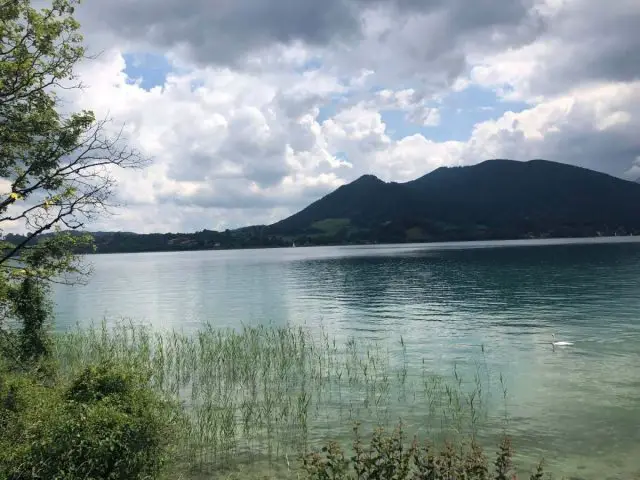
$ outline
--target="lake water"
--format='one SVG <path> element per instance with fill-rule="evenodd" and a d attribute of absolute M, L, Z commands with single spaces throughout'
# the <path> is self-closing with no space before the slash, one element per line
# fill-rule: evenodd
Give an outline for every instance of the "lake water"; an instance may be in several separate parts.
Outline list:
<path fill-rule="evenodd" d="M 509 431 L 517 449 L 533 458 L 544 456 L 552 469 L 571 478 L 598 479 L 640 479 L 640 244 L 632 238 L 572 241 L 541 241 L 456 244 L 309 248 L 104 255 L 89 257 L 95 271 L 88 286 L 56 287 L 56 329 L 126 317 L 161 328 L 198 329 L 205 321 L 221 327 L 264 324 L 301 325 L 326 331 L 341 340 L 349 337 L 386 343 L 400 352 L 402 335 L 410 362 L 425 362 L 446 375 L 455 364 L 469 372 L 481 361 L 491 372 L 504 374 L 508 390 Z M 551 348 L 552 333 L 557 339 L 574 342 L 570 348 Z"/>

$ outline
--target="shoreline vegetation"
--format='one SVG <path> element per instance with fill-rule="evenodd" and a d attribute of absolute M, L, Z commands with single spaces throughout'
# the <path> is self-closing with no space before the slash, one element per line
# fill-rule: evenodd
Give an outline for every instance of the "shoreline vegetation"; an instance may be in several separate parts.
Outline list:
<path fill-rule="evenodd" d="M 76 330 L 55 336 L 53 353 L 63 378 L 72 378 L 86 364 L 115 362 L 150 371 L 153 390 L 183 403 L 191 419 L 185 442 L 185 458 L 205 469 L 234 457 L 245 455 L 284 460 L 284 456 L 297 456 L 319 439 L 310 431 L 311 425 L 326 430 L 338 422 L 349 426 L 343 433 L 349 433 L 352 422 L 367 417 L 371 423 L 389 425 L 394 406 L 411 407 L 423 402 L 429 405 L 433 423 L 437 415 L 440 433 L 472 432 L 481 420 L 483 379 L 478 375 L 468 397 L 461 392 L 462 378 L 455 389 L 440 377 L 429 374 L 425 365 L 420 372 L 410 371 L 406 359 L 392 358 L 384 346 L 373 344 L 358 344 L 353 338 L 341 343 L 325 334 L 315 338 L 303 328 L 247 327 L 240 331 L 219 330 L 209 325 L 190 336 L 176 331 L 154 332 L 145 327 L 122 323 L 109 330 L 104 322 L 100 327 Z M 475 402 L 473 411 L 466 403 L 470 397 Z"/>
<path fill-rule="evenodd" d="M 640 234 L 619 234 L 615 232 L 607 234 L 575 236 L 551 235 L 513 237 L 477 238 L 456 238 L 413 241 L 411 240 L 390 242 L 367 241 L 312 243 L 301 237 L 293 237 L 273 243 L 258 243 L 251 241 L 228 244 L 220 244 L 205 240 L 193 240 L 199 237 L 204 238 L 210 235 L 216 237 L 221 233 L 204 230 L 202 232 L 179 234 L 141 234 L 125 232 L 94 232 L 86 233 L 71 231 L 63 234 L 72 236 L 90 236 L 91 242 L 78 242 L 73 253 L 80 255 L 136 253 L 152 253 L 270 249 L 276 249 L 296 247 L 345 246 L 358 246 L 423 245 L 478 244 L 494 242 L 529 242 L 532 246 L 541 241 L 550 244 L 572 241 L 576 243 L 592 241 L 607 242 L 640 242 Z M 15 245 L 23 241 L 25 237 L 15 234 L 7 234 L 4 241 L 9 245 Z M 40 241 L 50 240 L 53 235 L 44 235 L 30 240 L 27 244 L 35 244 Z"/>
<path fill-rule="evenodd" d="M 484 365 L 478 365 L 473 378 L 464 379 L 455 369 L 450 378 L 432 374 L 424 361 L 419 369 L 408 362 L 404 340 L 400 338 L 403 354 L 393 357 L 382 343 L 358 343 L 352 338 L 340 342 L 323 332 L 315 336 L 303 328 L 283 327 L 246 327 L 239 331 L 216 329 L 209 325 L 190 336 L 176 331 L 158 332 L 142 326 L 122 322 L 109 329 L 104 321 L 100 326 L 74 330 L 54 335 L 52 354 L 63 382 L 75 378 L 87 365 L 116 364 L 148 372 L 150 388 L 160 396 L 178 404 L 184 422 L 174 439 L 173 470 L 194 478 L 220 478 L 238 471 L 248 475 L 271 470 L 277 478 L 423 478 L 446 479 L 446 468 L 472 468 L 482 473 L 465 478 L 503 478 L 489 475 L 490 466 L 480 447 L 482 427 L 487 420 L 491 375 Z M 390 469 L 414 461 L 406 476 L 376 476 L 374 467 L 383 459 L 364 461 L 367 455 L 382 456 Z M 506 436 L 500 446 L 503 468 L 510 470 L 512 452 Z M 359 442 L 362 458 L 352 463 L 355 439 Z M 434 476 L 411 476 L 420 469 L 431 468 Z M 370 475 L 351 476 L 365 465 L 371 470 Z M 413 435 L 428 443 L 412 443 Z M 353 425 L 359 425 L 355 438 Z M 331 470 L 334 476 L 324 476 Z"/>

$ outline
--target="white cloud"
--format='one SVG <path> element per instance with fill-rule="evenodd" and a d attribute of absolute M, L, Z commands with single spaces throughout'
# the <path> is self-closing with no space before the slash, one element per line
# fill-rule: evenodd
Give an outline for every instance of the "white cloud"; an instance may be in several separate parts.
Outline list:
<path fill-rule="evenodd" d="M 374 99 L 368 102 L 368 105 L 382 111 L 387 110 L 399 110 L 405 112 L 405 120 L 411 123 L 424 126 L 437 126 L 440 121 L 440 116 L 438 108 L 430 106 L 430 99 L 421 94 L 413 88 L 394 91 L 389 89 L 380 90 L 376 93 Z"/>
<path fill-rule="evenodd" d="M 477 125 L 472 133 L 467 154 L 470 158 L 484 157 L 521 158 L 542 158 L 569 163 L 625 176 L 640 148 L 640 138 L 637 134 L 640 124 L 640 82 L 631 83 L 609 84 L 577 88 L 518 113 L 508 112 L 498 119 Z"/>
<path fill-rule="evenodd" d="M 324 5 L 304 0 L 284 19 L 252 13 L 230 3 L 220 10 L 201 0 L 183 9 L 171 0 L 163 0 L 157 9 L 117 1 L 85 4 L 79 12 L 89 44 L 106 51 L 96 60 L 83 64 L 79 72 L 88 89 L 70 98 L 76 108 L 89 108 L 115 119 L 114 127 L 123 122 L 129 141 L 155 160 L 145 171 L 119 171 L 119 199 L 127 204 L 116 217 L 104 219 L 97 228 L 143 231 L 172 231 L 230 227 L 275 221 L 364 173 L 373 173 L 386 180 L 406 181 L 441 166 L 473 164 L 488 158 L 547 158 L 627 176 L 639 174 L 640 85 L 637 71 L 640 34 L 628 23 L 640 14 L 640 4 L 631 0 L 613 0 L 605 5 L 596 0 L 482 1 L 480 11 L 466 1 L 351 0 Z M 448 101 L 472 86 L 493 89 L 503 98 L 528 102 L 522 111 L 508 112 L 477 124 L 463 142 L 446 139 Z M 176 68 L 162 85 L 147 91 L 126 77 L 123 53 L 147 51 L 166 55 Z M 393 137 L 382 119 L 385 111 L 402 111 L 409 134 L 395 126 Z M 630 56 L 626 63 L 619 61 L 613 53 L 621 48 Z M 139 9 L 140 18 L 121 16 L 131 9 Z M 217 31 L 208 22 L 221 26 Z"/>
<path fill-rule="evenodd" d="M 407 181 L 412 180 L 439 167 L 444 166 L 462 165 L 464 153 L 466 146 L 463 142 L 434 142 L 421 135 L 412 135 L 403 138 L 391 145 L 385 150 L 377 154 L 373 164 L 376 171 L 382 179 L 396 181 Z"/>

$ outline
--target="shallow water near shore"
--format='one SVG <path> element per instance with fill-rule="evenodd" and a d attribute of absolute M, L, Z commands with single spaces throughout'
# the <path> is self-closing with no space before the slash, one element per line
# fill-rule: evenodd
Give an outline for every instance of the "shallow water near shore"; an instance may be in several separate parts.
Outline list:
<path fill-rule="evenodd" d="M 573 479 L 640 479 L 640 251 L 640 244 L 633 239 L 601 239 L 597 240 L 313 248 L 106 255 L 88 257 L 96 270 L 88 286 L 56 287 L 56 330 L 107 320 L 111 322 L 125 317 L 160 330 L 175 329 L 191 334 L 208 322 L 216 327 L 239 328 L 243 325 L 302 326 L 313 332 L 325 332 L 342 344 L 352 337 L 361 342 L 383 343 L 393 365 L 408 364 L 410 371 L 419 371 L 427 364 L 430 373 L 450 376 L 455 368 L 464 378 L 473 378 L 481 368 L 492 413 L 479 434 L 489 443 L 507 428 L 520 459 L 529 466 L 544 456 L 550 471 Z M 401 417 L 417 432 L 424 414 L 419 407 L 407 408 L 411 402 L 395 402 L 387 413 L 391 422 Z M 350 425 L 332 425 L 329 418 L 315 434 L 348 437 Z M 552 348 L 553 333 L 556 339 L 572 342 L 573 346 Z M 503 386 L 507 388 L 506 405 L 509 414 L 506 428 L 501 412 L 505 407 Z M 503 374 L 504 386 L 497 379 Z"/>

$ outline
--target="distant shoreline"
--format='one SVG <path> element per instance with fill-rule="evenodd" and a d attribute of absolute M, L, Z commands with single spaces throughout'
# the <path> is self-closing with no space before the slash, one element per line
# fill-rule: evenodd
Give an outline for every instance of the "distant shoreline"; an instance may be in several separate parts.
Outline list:
<path fill-rule="evenodd" d="M 154 249 L 134 251 L 100 252 L 100 251 L 84 253 L 88 255 L 142 254 L 149 253 L 181 253 L 211 251 L 267 250 L 291 250 L 295 248 L 305 248 L 368 247 L 372 248 L 381 247 L 397 247 L 401 248 L 422 247 L 440 247 L 444 249 L 460 247 L 465 248 L 477 246 L 477 248 L 529 246 L 585 245 L 592 244 L 635 243 L 640 243 L 640 235 L 626 236 L 573 237 L 519 238 L 515 238 L 483 240 L 464 240 L 411 242 L 399 243 L 362 243 L 319 245 L 281 246 L 253 246 L 230 248 L 204 248 L 182 249 Z"/>

